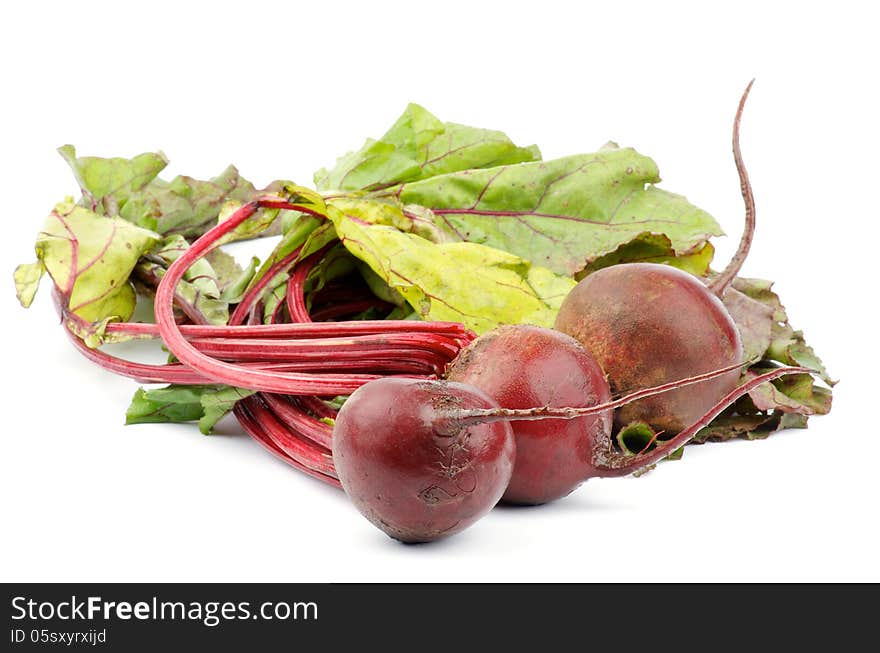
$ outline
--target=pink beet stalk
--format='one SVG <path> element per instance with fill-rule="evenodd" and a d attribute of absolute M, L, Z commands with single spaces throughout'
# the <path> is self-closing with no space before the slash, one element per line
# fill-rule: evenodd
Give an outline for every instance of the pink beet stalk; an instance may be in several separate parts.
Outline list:
<path fill-rule="evenodd" d="M 279 199 L 264 199 L 245 204 L 226 220 L 208 231 L 191 245 L 167 270 L 157 289 L 155 301 L 155 312 L 159 332 L 166 345 L 181 362 L 215 383 L 221 383 L 261 391 L 297 395 L 331 395 L 348 394 L 368 381 L 379 377 L 369 374 L 316 374 L 285 372 L 273 372 L 245 368 L 240 365 L 219 360 L 202 352 L 186 338 L 184 329 L 173 320 L 174 290 L 189 267 L 198 259 L 216 246 L 220 239 L 250 217 L 261 207 L 278 207 L 315 214 L 310 208 L 285 202 Z M 401 327 L 388 327 L 387 322 L 380 332 Z M 294 325 L 265 325 L 269 327 L 281 327 Z M 251 325 L 248 329 L 260 329 L 259 325 Z M 316 325 L 306 325 L 312 328 Z"/>
<path fill-rule="evenodd" d="M 331 426 L 311 416 L 296 404 L 295 399 L 269 393 L 261 393 L 262 398 L 266 404 L 274 413 L 276 417 L 290 428 L 308 438 L 325 449 L 329 452 L 331 447 L 332 433 Z"/>
<path fill-rule="evenodd" d="M 339 481 L 333 476 L 325 474 L 301 463 L 288 455 L 270 438 L 261 422 L 256 420 L 247 401 L 243 400 L 236 403 L 233 412 L 242 426 L 249 435 L 272 454 L 293 467 L 319 480 L 337 488 L 341 488 Z"/>
<path fill-rule="evenodd" d="M 811 369 L 791 366 L 776 368 L 753 378 L 728 393 L 695 422 L 651 451 L 632 455 L 615 452 L 607 435 L 595 442 L 594 461 L 598 476 L 610 477 L 627 475 L 654 464 L 689 442 L 697 433 L 734 402 L 760 385 L 788 374 L 815 374 Z M 615 400 L 583 408 L 563 408 L 541 407 L 526 409 L 511 409 L 495 408 L 460 410 L 450 409 L 445 417 L 437 422 L 436 433 L 453 434 L 470 424 L 479 424 L 500 421 L 531 421 L 549 419 L 572 419 L 609 411 L 643 398 L 660 394 L 714 378 L 744 365 L 740 364 L 634 392 Z"/>
<path fill-rule="evenodd" d="M 296 322 L 313 322 L 305 303 L 304 288 L 307 277 L 313 268 L 333 245 L 331 243 L 297 263 L 288 282 L 286 302 L 291 321 Z"/>
<path fill-rule="evenodd" d="M 269 268 L 256 284 L 246 292 L 230 318 L 229 323 L 232 325 L 242 324 L 253 307 L 259 299 L 269 282 L 278 274 L 294 263 L 300 254 L 302 248 L 297 248 L 292 252 Z"/>
<path fill-rule="evenodd" d="M 256 390 L 286 394 L 347 394 L 378 376 L 374 375 L 352 375 L 292 373 L 274 373 L 257 370 L 249 370 L 238 365 L 217 360 L 198 351 L 183 335 L 173 316 L 174 290 L 192 264 L 216 246 L 219 240 L 249 218 L 262 206 L 282 208 L 314 214 L 311 208 L 279 201 L 256 200 L 245 204 L 226 220 L 211 229 L 194 242 L 168 269 L 157 289 L 155 301 L 155 313 L 159 331 L 166 345 L 180 361 L 214 382 Z"/>
<path fill-rule="evenodd" d="M 304 438 L 277 419 L 275 415 L 267 406 L 261 394 L 256 394 L 241 400 L 245 402 L 248 410 L 255 420 L 260 423 L 268 437 L 286 454 L 304 466 L 322 474 L 332 477 L 336 476 L 330 451 L 323 447 L 317 447 L 313 441 Z"/>
<path fill-rule="evenodd" d="M 443 322 L 425 322 L 413 320 L 365 320 L 358 321 L 331 323 L 320 323 L 314 322 L 304 323 L 241 325 L 203 325 L 189 324 L 179 325 L 180 332 L 188 338 L 201 337 L 284 338 L 288 339 L 333 336 L 346 337 L 397 332 L 447 336 L 465 345 L 476 336 L 459 323 Z M 143 323 L 109 323 L 106 329 L 106 334 L 145 338 L 160 338 L 160 332 L 157 324 Z"/>

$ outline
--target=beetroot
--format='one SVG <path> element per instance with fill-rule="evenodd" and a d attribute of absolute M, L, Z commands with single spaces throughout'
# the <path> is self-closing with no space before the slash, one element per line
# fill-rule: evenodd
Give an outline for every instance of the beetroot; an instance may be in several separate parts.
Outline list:
<path fill-rule="evenodd" d="M 730 371 L 726 368 L 639 392 L 590 407 L 537 407 L 526 409 L 500 408 L 489 396 L 473 386 L 456 382 L 390 378 L 369 382 L 353 393 L 337 415 L 333 438 L 333 459 L 338 479 L 354 504 L 372 523 L 392 537 L 407 542 L 426 542 L 459 532 L 488 512 L 502 496 L 513 474 L 516 449 L 515 437 L 507 422 L 515 420 L 537 421 L 557 434 L 554 422 L 600 415 L 635 400 L 698 383 Z M 696 422 L 650 452 L 630 456 L 613 450 L 609 429 L 585 430 L 575 444 L 578 451 L 590 451 L 591 463 L 581 466 L 583 478 L 623 476 L 647 467 L 684 445 L 730 404 L 759 385 L 788 373 L 810 373 L 805 368 L 781 367 L 756 377 L 727 394 Z M 550 435 L 551 449 L 556 447 Z"/>
<path fill-rule="evenodd" d="M 603 372 L 593 357 L 573 338 L 555 330 L 527 325 L 512 325 L 498 328 L 479 337 L 459 354 L 447 371 L 447 380 L 471 384 L 484 391 L 504 408 L 525 409 L 539 406 L 560 407 L 587 407 L 609 401 L 612 396 Z M 505 502 L 521 504 L 540 504 L 565 496 L 580 485 L 585 479 L 594 476 L 592 443 L 610 433 L 612 412 L 608 412 L 567 420 L 515 421 L 511 423 L 517 449 L 517 457 L 512 478 L 503 496 Z"/>
<path fill-rule="evenodd" d="M 515 444 L 510 426 L 505 422 L 472 424 L 446 431 L 435 429 L 438 418 L 450 410 L 498 408 L 495 402 L 478 389 L 463 384 L 396 378 L 386 378 L 368 383 L 353 393 L 339 412 L 333 434 L 333 461 L 342 486 L 355 505 L 372 523 L 392 537 L 405 542 L 426 542 L 461 531 L 488 512 L 502 496 L 513 471 Z"/>
<path fill-rule="evenodd" d="M 738 329 L 719 299 L 712 294 L 700 280 L 687 273 L 665 265 L 645 263 L 632 263 L 612 266 L 593 273 L 580 282 L 565 299 L 556 321 L 556 328 L 580 341 L 593 355 L 605 371 L 614 392 L 628 392 L 741 362 L 743 354 Z M 614 417 L 619 427 L 634 421 L 644 421 L 656 430 L 674 434 L 694 421 L 727 392 L 736 386 L 741 371 L 737 370 L 696 388 L 653 397 L 621 408 Z"/>
<path fill-rule="evenodd" d="M 743 352 L 738 329 L 720 299 L 738 272 L 748 253 L 754 230 L 754 199 L 739 149 L 739 122 L 750 87 L 750 83 L 741 98 L 734 122 L 733 149 L 746 209 L 746 226 L 737 252 L 725 270 L 708 286 L 696 277 L 666 265 L 647 263 L 618 264 L 596 271 L 585 278 L 565 297 L 554 326 L 577 339 L 591 352 L 607 374 L 613 392 L 624 393 L 742 362 Z M 620 426 L 636 421 L 647 422 L 654 430 L 677 433 L 696 420 L 726 393 L 734 388 L 740 376 L 737 371 L 686 391 L 673 392 L 629 405 L 616 414 L 615 421 Z"/>

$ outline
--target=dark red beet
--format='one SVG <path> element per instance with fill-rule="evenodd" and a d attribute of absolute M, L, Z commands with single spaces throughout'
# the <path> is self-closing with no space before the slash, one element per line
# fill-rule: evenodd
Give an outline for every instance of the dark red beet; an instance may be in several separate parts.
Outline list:
<path fill-rule="evenodd" d="M 511 477 L 515 455 L 515 443 L 510 426 L 505 422 L 460 425 L 453 429 L 437 429 L 438 418 L 452 410 L 497 408 L 497 404 L 480 390 L 460 383 L 393 378 L 385 378 L 366 384 L 353 393 L 339 412 L 333 432 L 333 461 L 342 486 L 357 508 L 376 526 L 392 537 L 405 542 L 426 542 L 459 532 L 483 516 L 499 501 Z"/>
<path fill-rule="evenodd" d="M 592 353 L 607 375 L 612 391 L 626 393 L 741 362 L 743 354 L 738 328 L 719 298 L 734 279 L 747 255 L 754 231 L 754 199 L 739 149 L 739 125 L 745 101 L 751 87 L 750 83 L 740 101 L 734 122 L 733 150 L 746 210 L 745 229 L 737 252 L 725 270 L 708 286 L 696 277 L 665 265 L 646 263 L 620 264 L 601 269 L 587 276 L 566 297 L 557 316 L 555 328 L 576 338 Z M 734 388 L 740 376 L 737 371 L 685 391 L 673 392 L 631 404 L 616 413 L 615 420 L 618 426 L 641 420 L 660 432 L 677 433 L 701 416 L 726 393 Z"/>
<path fill-rule="evenodd" d="M 404 542 L 426 542 L 459 532 L 488 512 L 501 497 L 512 475 L 516 449 L 514 435 L 506 422 L 513 420 L 539 421 L 544 424 L 602 414 L 636 399 L 703 382 L 730 368 L 683 380 L 590 407 L 503 409 L 479 389 L 461 383 L 398 378 L 374 380 L 355 391 L 339 412 L 333 436 L 333 458 L 341 485 L 363 515 L 389 535 Z M 759 385 L 789 373 L 811 373 L 803 368 L 783 367 L 755 377 L 730 392 L 691 425 L 650 452 L 628 455 L 613 450 L 609 432 L 586 432 L 586 449 L 593 452 L 588 476 L 619 477 L 652 465 L 688 442 L 726 407 Z"/>
<path fill-rule="evenodd" d="M 583 279 L 565 299 L 556 320 L 556 328 L 580 341 L 593 355 L 607 375 L 613 392 L 626 393 L 742 362 L 742 348 L 738 329 L 720 300 L 696 277 L 666 265 L 646 263 L 630 263 L 603 268 Z M 618 410 L 615 415 L 616 424 L 623 425 L 636 421 L 643 421 L 666 433 L 676 433 L 697 419 L 722 396 L 736 386 L 741 372 L 736 370 L 718 379 L 685 389 L 656 396 L 633 403 Z"/>
<path fill-rule="evenodd" d="M 498 328 L 481 336 L 459 354 L 447 372 L 448 380 L 470 384 L 481 389 L 504 408 L 525 409 L 540 406 L 559 407 L 587 407 L 611 400 L 610 391 L 603 372 L 592 356 L 573 338 L 555 330 L 526 325 L 512 325 Z M 502 500 L 522 504 L 540 504 L 566 496 L 588 478 L 594 475 L 592 443 L 611 432 L 612 411 L 568 420 L 516 421 L 510 423 L 516 440 L 517 456 L 512 478 Z"/>

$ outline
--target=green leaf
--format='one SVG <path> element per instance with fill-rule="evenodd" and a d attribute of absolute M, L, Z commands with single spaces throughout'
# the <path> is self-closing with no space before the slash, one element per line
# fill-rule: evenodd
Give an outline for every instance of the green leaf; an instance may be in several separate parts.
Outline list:
<path fill-rule="evenodd" d="M 69 199 L 55 206 L 38 236 L 35 247 L 38 260 L 52 278 L 62 299 L 73 314 L 89 322 L 99 322 L 108 318 L 127 320 L 133 312 L 136 299 L 134 290 L 129 278 L 139 258 L 156 244 L 158 236 L 118 218 L 108 218 L 76 205 Z M 27 274 L 32 277 L 35 272 L 31 267 Z M 30 292 L 30 286 L 25 286 L 25 293 Z"/>
<path fill-rule="evenodd" d="M 240 302 L 244 293 L 249 286 L 255 274 L 260 262 L 258 257 L 254 256 L 246 267 L 240 271 L 238 275 L 222 286 L 221 298 L 230 304 L 235 304 Z M 220 250 L 215 248 L 212 253 Z"/>
<path fill-rule="evenodd" d="M 200 293 L 208 297 L 217 298 L 221 295 L 217 276 L 212 265 L 206 257 L 201 257 L 192 264 L 184 274 L 183 278 L 196 288 Z M 160 259 L 168 267 L 189 249 L 189 244 L 183 236 L 177 235 L 165 237 L 160 245 L 151 252 L 151 256 Z"/>
<path fill-rule="evenodd" d="M 204 412 L 200 402 L 200 395 L 203 390 L 204 386 L 170 386 L 166 388 L 147 391 L 143 388 L 138 388 L 126 412 L 126 424 L 178 422 L 187 422 L 199 420 Z"/>
<path fill-rule="evenodd" d="M 204 393 L 201 398 L 201 404 L 205 414 L 199 419 L 199 429 L 204 434 L 209 434 L 220 419 L 234 407 L 236 402 L 255 393 L 251 390 L 228 386 L 220 386 L 215 391 Z"/>
<path fill-rule="evenodd" d="M 226 252 L 221 248 L 215 248 L 208 252 L 204 258 L 209 262 L 214 272 L 217 284 L 222 294 L 235 283 L 239 280 L 244 270 L 234 257 Z"/>
<path fill-rule="evenodd" d="M 626 454 L 633 455 L 653 450 L 658 444 L 663 442 L 662 434 L 655 431 L 646 422 L 636 421 L 622 427 L 616 435 L 617 446 Z M 666 456 L 663 460 L 680 460 L 683 455 L 683 447 L 680 447 Z"/>
<path fill-rule="evenodd" d="M 21 264 L 17 266 L 14 272 L 14 278 L 17 297 L 20 303 L 24 308 L 28 308 L 31 304 L 38 289 L 40 281 L 45 270 L 41 261 L 27 264 Z"/>
<path fill-rule="evenodd" d="M 126 413 L 126 424 L 151 423 L 186 422 L 198 421 L 200 430 L 205 434 L 209 434 L 217 423 L 234 405 L 239 400 L 253 394 L 253 391 L 222 385 L 170 385 L 164 388 L 147 390 L 138 388 Z"/>
<path fill-rule="evenodd" d="M 773 382 L 762 384 L 748 394 L 758 411 L 767 412 L 772 410 L 803 415 L 826 414 L 830 411 L 832 402 L 832 394 L 830 390 L 816 385 L 809 374 L 796 374 L 784 377 Z M 747 373 L 746 378 L 752 378 L 758 374 L 751 371 Z"/>
<path fill-rule="evenodd" d="M 263 306 L 263 322 L 267 324 L 271 323 L 273 315 L 286 300 L 287 288 L 287 284 L 289 277 L 288 273 L 283 273 L 276 276 L 267 286 L 262 296 Z"/>
<path fill-rule="evenodd" d="M 786 310 L 779 297 L 772 289 L 772 282 L 759 279 L 737 278 L 724 295 L 724 303 L 740 331 L 746 360 L 762 359 L 746 371 L 743 378 L 748 379 L 766 370 L 768 363 L 803 366 L 815 370 L 826 383 L 834 385 L 821 360 L 805 342 L 802 333 L 790 327 Z M 724 440 L 739 437 L 751 439 L 763 438 L 783 428 L 806 428 L 808 415 L 825 414 L 831 410 L 832 394 L 830 389 L 818 386 L 811 375 L 788 375 L 773 382 L 763 384 L 716 419 L 698 436 L 697 441 Z"/>
<path fill-rule="evenodd" d="M 130 159 L 123 158 L 77 157 L 73 146 L 65 145 L 58 150 L 70 166 L 83 192 L 81 205 L 109 217 L 120 217 L 136 225 L 164 235 L 178 234 L 188 238 L 198 237 L 215 225 L 226 202 L 244 203 L 263 193 L 275 193 L 287 182 L 275 181 L 262 191 L 257 190 L 252 183 L 243 178 L 234 166 L 229 166 L 219 175 L 209 180 L 200 180 L 180 175 L 169 181 L 161 180 L 156 176 L 169 163 L 163 152 L 145 153 Z M 278 231 L 268 225 L 249 235 L 277 235 Z M 263 214 L 275 216 L 276 212 Z"/>
<path fill-rule="evenodd" d="M 645 422 L 637 421 L 624 426 L 619 431 L 616 436 L 617 443 L 621 450 L 628 454 L 635 455 L 654 447 L 657 437 L 657 433 Z"/>
<path fill-rule="evenodd" d="M 761 337 L 767 344 L 763 353 L 765 359 L 788 365 L 798 365 L 816 371 L 824 382 L 831 386 L 836 383 L 817 354 L 805 341 L 803 332 L 795 330 L 788 322 L 788 315 L 777 294 L 772 290 L 774 282 L 763 279 L 749 279 L 738 277 L 733 282 L 733 290 L 751 298 L 765 307 L 761 327 L 762 332 L 769 332 Z M 753 321 L 758 319 L 754 310 L 752 315 Z M 724 303 L 730 308 L 727 296 Z"/>
<path fill-rule="evenodd" d="M 580 278 L 599 269 L 622 263 L 639 262 L 645 262 L 665 264 L 681 269 L 695 276 L 704 277 L 708 275 L 710 265 L 714 256 L 715 248 L 710 242 L 705 242 L 701 247 L 682 254 L 676 255 L 669 238 L 663 234 L 653 234 L 645 232 L 639 235 L 633 240 L 620 246 L 613 252 L 593 260 L 577 278 Z"/>
<path fill-rule="evenodd" d="M 140 154 L 130 159 L 120 158 L 77 157 L 74 145 L 64 145 L 57 150 L 71 168 L 83 194 L 83 206 L 91 209 L 102 215 L 114 216 L 119 214 L 119 210 L 132 195 L 145 187 L 166 167 L 168 160 L 162 152 Z"/>
<path fill-rule="evenodd" d="M 251 280 L 248 289 L 258 283 L 268 272 L 271 268 L 302 246 L 303 250 L 296 260 L 300 260 L 325 244 L 337 238 L 331 224 L 320 218 L 302 214 L 300 218 L 291 223 L 289 228 L 282 236 L 280 241 L 259 268 Z M 303 247 L 310 239 L 319 228 L 318 236 L 315 240 L 310 242 L 308 247 Z"/>
<path fill-rule="evenodd" d="M 384 188 L 401 182 L 427 178 L 434 175 L 476 168 L 481 168 L 540 159 L 540 154 L 535 146 L 524 148 L 517 146 L 502 132 L 442 122 L 418 104 L 409 104 L 401 116 L 379 141 L 368 139 L 360 150 L 349 153 L 338 159 L 333 170 L 322 169 L 314 175 L 315 186 L 320 190 L 352 190 Z"/>
<path fill-rule="evenodd" d="M 217 246 L 233 241 L 250 239 L 263 235 L 275 225 L 281 211 L 273 208 L 259 210 L 224 236 L 216 241 Z M 278 187 L 277 195 L 282 199 L 298 207 L 302 207 L 302 212 L 322 216 L 326 214 L 326 206 L 322 197 L 316 192 L 310 189 L 295 185 L 289 182 L 273 182 L 273 186 Z M 241 202 L 230 200 L 222 206 L 217 221 L 222 222 L 228 219 L 242 206 Z"/>
<path fill-rule="evenodd" d="M 279 209 L 261 209 L 224 236 L 216 241 L 217 246 L 239 240 L 246 240 L 258 237 L 272 227 L 279 215 Z M 218 222 L 224 222 L 243 206 L 243 202 L 229 201 L 224 204 L 218 215 Z"/>
<path fill-rule="evenodd" d="M 802 332 L 795 330 L 786 322 L 781 324 L 774 323 L 771 334 L 772 338 L 767 354 L 767 358 L 789 365 L 799 365 L 817 371 L 824 382 L 831 386 L 835 385 L 836 381 L 831 378 L 823 363 L 813 349 L 806 343 Z"/>
<path fill-rule="evenodd" d="M 500 131 L 481 129 L 453 123 L 445 123 L 445 128 L 442 134 L 429 141 L 419 155 L 421 172 L 418 178 L 423 179 L 437 175 L 470 169 L 486 168 L 540 160 L 541 154 L 537 146 L 519 147 L 512 143 L 506 135 Z"/>
<path fill-rule="evenodd" d="M 286 290 L 290 268 L 298 262 L 338 239 L 332 223 L 315 216 L 301 214 L 294 220 L 286 222 L 286 229 L 279 242 L 250 280 L 245 292 L 249 290 L 266 276 L 272 268 L 289 256 L 295 254 L 295 257 L 285 269 L 275 273 L 273 278 L 267 283 L 259 298 L 264 302 L 263 307 L 264 321 L 268 323 L 278 307 L 285 300 Z M 299 249 L 299 254 L 294 253 Z"/>
<path fill-rule="evenodd" d="M 311 270 L 304 285 L 305 291 L 306 305 L 311 306 L 314 295 L 332 281 L 347 276 L 358 268 L 359 259 L 354 256 L 340 243 L 329 250 Z M 380 278 L 378 283 L 385 284 Z"/>
<path fill-rule="evenodd" d="M 345 213 L 330 200 L 328 214 L 340 239 L 349 251 L 367 264 L 386 283 L 402 295 L 422 319 L 461 322 L 479 334 L 501 324 L 522 323 L 551 327 L 562 300 L 575 284 L 573 280 L 536 267 L 520 257 L 485 246 L 466 242 L 437 244 L 383 223 L 388 206 L 365 202 L 344 205 Z"/>
<path fill-rule="evenodd" d="M 682 197 L 653 186 L 660 179 L 656 164 L 649 158 L 628 149 L 611 149 L 544 162 L 521 163 L 482 170 L 465 170 L 404 184 L 392 190 L 402 202 L 421 205 L 432 210 L 440 227 L 457 240 L 480 243 L 511 253 L 562 274 L 574 276 L 594 261 L 647 234 L 665 235 L 675 257 L 702 250 L 708 237 L 724 233 L 714 219 Z"/>
<path fill-rule="evenodd" d="M 366 264 L 358 260 L 356 266 L 367 286 L 375 297 L 383 301 L 398 307 L 403 307 L 407 306 L 406 301 L 401 294 L 390 286 Z"/>
<path fill-rule="evenodd" d="M 257 195 L 257 191 L 251 183 L 241 177 L 235 166 L 229 166 L 223 173 L 207 182 L 180 175 L 169 182 L 156 178 L 140 190 L 130 194 L 126 201 L 120 206 L 119 215 L 130 222 L 164 235 L 177 234 L 190 238 L 199 236 L 215 225 L 223 205 L 228 201 L 246 202 Z"/>
<path fill-rule="evenodd" d="M 229 306 L 227 301 L 222 299 L 216 274 L 209 260 L 204 257 L 198 260 L 185 272 L 184 277 L 175 290 L 176 303 L 188 315 L 198 323 L 202 322 L 221 325 L 227 323 L 229 318 Z M 157 248 L 139 262 L 135 269 L 136 277 L 150 287 L 155 288 L 164 276 L 167 268 L 189 248 L 189 243 L 180 234 L 166 237 Z"/>

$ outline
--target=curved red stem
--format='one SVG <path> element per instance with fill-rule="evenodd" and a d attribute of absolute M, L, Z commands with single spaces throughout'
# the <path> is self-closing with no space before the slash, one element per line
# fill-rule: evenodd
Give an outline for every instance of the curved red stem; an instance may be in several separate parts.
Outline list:
<path fill-rule="evenodd" d="M 741 154 L 739 133 L 741 119 L 746 100 L 755 80 L 751 80 L 746 88 L 740 100 L 734 121 L 732 146 L 736 168 L 740 180 L 741 192 L 745 206 L 745 224 L 740 243 L 736 252 L 727 266 L 709 285 L 710 291 L 720 298 L 735 279 L 746 259 L 749 253 L 755 230 L 755 203 L 750 181 Z"/>
<path fill-rule="evenodd" d="M 736 401 L 760 385 L 785 375 L 799 373 L 814 374 L 813 370 L 797 367 L 780 367 L 755 377 L 728 393 L 698 420 L 687 428 L 649 452 L 630 455 L 613 451 L 610 446 L 594 453 L 594 464 L 599 471 L 599 476 L 612 477 L 627 475 L 655 464 L 689 442 L 716 417 Z"/>

